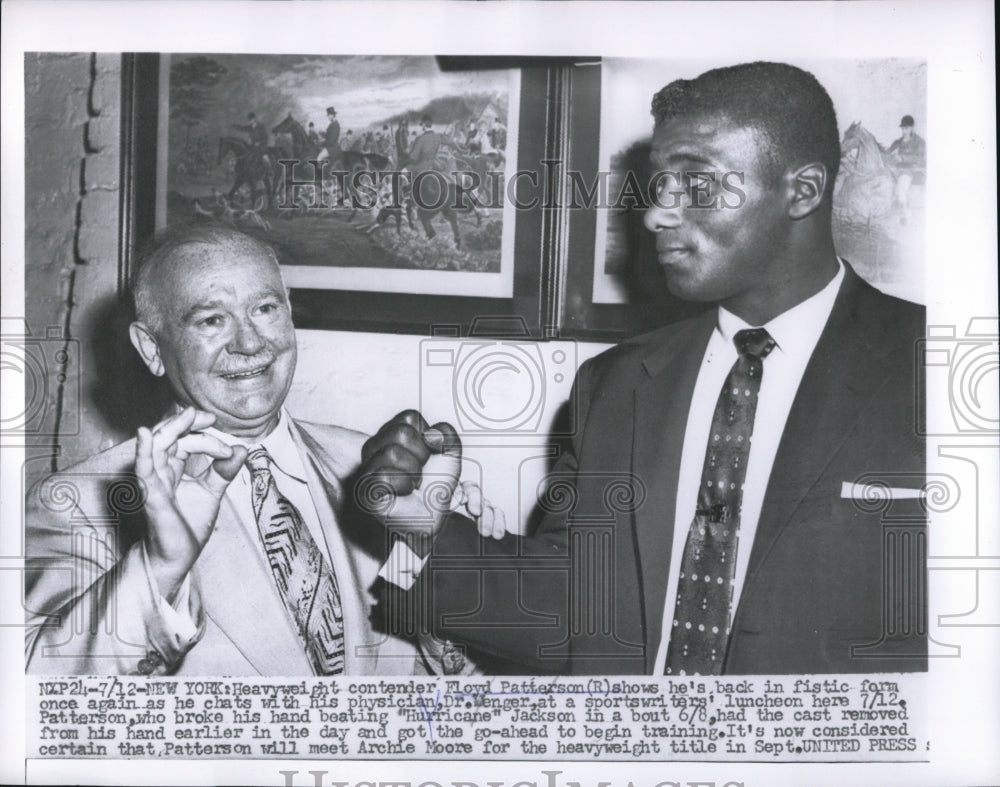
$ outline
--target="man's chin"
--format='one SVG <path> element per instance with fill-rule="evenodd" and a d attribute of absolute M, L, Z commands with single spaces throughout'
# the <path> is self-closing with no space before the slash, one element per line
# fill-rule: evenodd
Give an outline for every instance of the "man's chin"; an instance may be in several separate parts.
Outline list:
<path fill-rule="evenodd" d="M 280 416 L 280 404 L 276 406 L 245 407 L 235 411 L 215 411 L 217 417 L 214 427 L 225 433 L 240 437 L 261 437 L 270 433 L 278 423 Z"/>
<path fill-rule="evenodd" d="M 675 270 L 666 270 L 666 281 L 669 292 L 674 296 L 685 301 L 698 302 L 711 302 L 718 299 L 713 293 L 707 292 L 705 287 L 685 273 Z"/>

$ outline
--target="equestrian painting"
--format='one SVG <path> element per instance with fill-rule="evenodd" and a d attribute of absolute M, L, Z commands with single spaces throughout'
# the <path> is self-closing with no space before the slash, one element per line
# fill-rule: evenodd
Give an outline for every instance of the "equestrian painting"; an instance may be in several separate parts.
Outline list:
<path fill-rule="evenodd" d="M 506 239 L 512 240 L 513 212 L 506 204 L 506 180 L 516 164 L 517 81 L 509 70 L 442 71 L 434 57 L 198 54 L 168 56 L 170 82 L 162 112 L 168 113 L 166 185 L 164 193 L 167 223 L 203 215 L 261 235 L 279 251 L 284 266 L 501 273 Z"/>

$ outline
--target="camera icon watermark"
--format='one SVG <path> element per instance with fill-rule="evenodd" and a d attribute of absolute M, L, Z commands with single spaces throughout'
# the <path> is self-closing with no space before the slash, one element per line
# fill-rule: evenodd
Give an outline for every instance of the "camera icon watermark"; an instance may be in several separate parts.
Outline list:
<path fill-rule="evenodd" d="M 78 341 L 67 337 L 60 327 L 48 326 L 42 336 L 32 335 L 23 319 L 5 319 L 0 330 L 0 372 L 2 376 L 2 389 L 8 392 L 23 390 L 23 402 L 9 393 L 3 397 L 3 407 L 0 413 L 0 430 L 5 435 L 45 436 L 77 434 L 81 425 L 78 411 L 80 378 L 79 374 L 80 352 Z M 62 407 L 68 400 L 73 406 Z"/>
<path fill-rule="evenodd" d="M 947 391 L 948 407 L 927 408 L 926 412 L 938 416 L 947 412 L 950 416 L 950 422 L 928 424 L 924 431 L 927 436 L 968 435 L 1000 435 L 1000 416 L 998 412 L 998 392 L 1000 388 L 1000 357 L 998 353 L 998 331 L 997 318 L 976 317 L 971 319 L 963 336 L 956 335 L 956 326 L 928 326 L 927 338 L 918 342 L 916 349 L 918 369 L 924 368 L 926 376 L 926 386 L 915 386 L 920 408 L 927 403 L 920 398 L 939 391 Z"/>
<path fill-rule="evenodd" d="M 519 317 L 474 321 L 468 338 L 457 338 L 457 331 L 449 326 L 436 329 L 434 338 L 422 340 L 420 348 L 420 412 L 436 414 L 433 419 L 451 422 L 462 435 L 500 436 L 533 434 L 549 426 L 542 421 L 550 408 L 553 389 L 565 390 L 564 385 L 573 379 L 577 365 L 575 344 L 568 342 L 541 342 L 531 339 L 526 326 Z"/>

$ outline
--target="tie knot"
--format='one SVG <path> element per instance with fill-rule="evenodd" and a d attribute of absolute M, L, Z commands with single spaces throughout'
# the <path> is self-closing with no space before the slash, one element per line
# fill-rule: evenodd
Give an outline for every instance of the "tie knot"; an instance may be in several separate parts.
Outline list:
<path fill-rule="evenodd" d="M 269 466 L 271 462 L 271 458 L 265 448 L 258 448 L 249 452 L 245 464 L 250 469 L 251 473 L 269 470 Z"/>
<path fill-rule="evenodd" d="M 763 360 L 775 347 L 776 343 L 765 328 L 743 329 L 736 333 L 734 337 L 735 346 L 740 354 L 747 354 Z"/>

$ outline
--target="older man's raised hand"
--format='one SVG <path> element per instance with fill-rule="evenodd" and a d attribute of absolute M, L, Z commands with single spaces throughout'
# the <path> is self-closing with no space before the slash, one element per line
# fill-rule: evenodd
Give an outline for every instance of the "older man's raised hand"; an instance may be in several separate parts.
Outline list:
<path fill-rule="evenodd" d="M 438 531 L 451 507 L 461 471 L 461 442 L 452 425 L 443 422 L 430 426 L 418 411 L 408 410 L 400 413 L 384 425 L 364 445 L 356 492 L 358 505 L 394 531 L 403 536 L 420 551 L 424 551 L 429 540 Z"/>
<path fill-rule="evenodd" d="M 199 432 L 215 423 L 215 415 L 189 407 L 159 423 L 152 429 L 139 427 L 136 446 L 136 473 L 146 486 L 145 512 L 148 524 L 145 546 L 151 571 L 164 598 L 171 599 L 179 588 L 213 532 L 222 496 L 246 459 L 247 452 L 244 446 L 230 447 L 215 437 Z"/>

